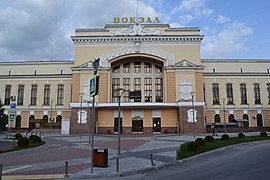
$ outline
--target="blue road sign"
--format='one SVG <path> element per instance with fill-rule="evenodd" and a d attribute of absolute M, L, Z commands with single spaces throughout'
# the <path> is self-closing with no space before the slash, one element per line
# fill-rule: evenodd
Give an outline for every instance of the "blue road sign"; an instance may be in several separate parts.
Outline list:
<path fill-rule="evenodd" d="M 90 92 L 89 90 L 90 93 L 91 98 L 92 97 L 96 95 L 96 75 L 94 75 L 90 80 Z"/>
<path fill-rule="evenodd" d="M 10 106 L 11 109 L 15 109 L 16 108 L 16 104 L 15 103 L 11 103 Z"/>

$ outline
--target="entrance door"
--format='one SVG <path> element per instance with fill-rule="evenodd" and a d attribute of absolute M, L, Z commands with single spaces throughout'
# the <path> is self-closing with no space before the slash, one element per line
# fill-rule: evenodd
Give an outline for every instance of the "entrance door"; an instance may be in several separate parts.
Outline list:
<path fill-rule="evenodd" d="M 261 114 L 257 114 L 257 127 L 263 127 L 263 122 L 262 115 Z"/>
<path fill-rule="evenodd" d="M 136 117 L 132 117 L 132 132 L 143 132 L 143 118 L 139 116 L 134 116 Z"/>
<path fill-rule="evenodd" d="M 161 118 L 153 118 L 153 132 L 161 132 Z"/>
<path fill-rule="evenodd" d="M 15 127 L 17 128 L 21 128 L 21 116 L 19 115 L 16 116 L 16 120 Z"/>
<path fill-rule="evenodd" d="M 115 117 L 114 120 L 114 132 L 118 132 L 118 117 Z M 120 118 L 120 132 L 123 133 L 122 120 L 122 118 Z"/>

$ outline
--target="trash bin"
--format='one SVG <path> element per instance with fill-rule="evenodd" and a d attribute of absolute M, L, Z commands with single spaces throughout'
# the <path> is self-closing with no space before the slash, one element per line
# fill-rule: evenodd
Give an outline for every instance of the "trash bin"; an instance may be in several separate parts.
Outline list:
<path fill-rule="evenodd" d="M 93 156 L 93 166 L 96 167 L 108 167 L 108 149 L 103 149 L 103 152 L 102 149 L 94 149 Z"/>

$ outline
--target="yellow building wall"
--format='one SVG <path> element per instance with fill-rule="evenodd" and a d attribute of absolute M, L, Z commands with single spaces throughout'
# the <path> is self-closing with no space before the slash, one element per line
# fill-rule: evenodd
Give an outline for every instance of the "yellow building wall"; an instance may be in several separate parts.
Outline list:
<path fill-rule="evenodd" d="M 177 125 L 177 109 L 162 109 L 161 112 L 161 117 L 162 115 L 161 122 L 162 127 L 176 127 Z"/>
<path fill-rule="evenodd" d="M 175 85 L 176 80 L 175 76 L 175 72 L 166 72 L 166 83 L 167 87 L 166 85 L 167 88 L 165 92 L 165 95 L 167 95 L 167 102 L 175 102 L 176 100 L 176 83 Z"/>

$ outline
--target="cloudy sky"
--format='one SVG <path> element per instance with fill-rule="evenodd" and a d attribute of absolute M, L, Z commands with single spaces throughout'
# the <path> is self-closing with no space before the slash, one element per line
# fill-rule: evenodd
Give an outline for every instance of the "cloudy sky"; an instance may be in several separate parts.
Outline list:
<path fill-rule="evenodd" d="M 73 59 L 73 45 L 70 36 L 73 35 L 76 28 L 102 27 L 106 24 L 113 23 L 113 17 L 125 17 L 136 16 L 136 8 L 137 0 L 0 0 L 0 61 L 42 60 L 50 60 L 53 45 L 53 60 L 68 60 Z M 270 40 L 269 36 L 270 0 L 261 0 L 257 1 L 251 0 L 139 0 L 139 16 L 146 17 L 159 17 L 161 23 L 170 24 L 171 27 L 200 27 L 202 33 L 205 37 L 202 43 L 202 58 L 226 58 L 231 59 L 236 58 L 240 59 L 247 58 L 252 59 L 256 58 L 265 59 L 270 59 Z"/>

